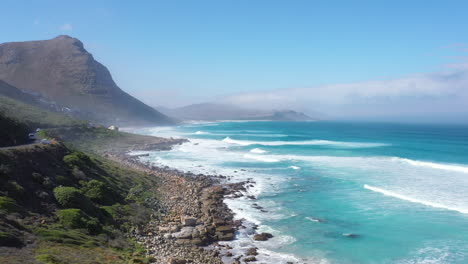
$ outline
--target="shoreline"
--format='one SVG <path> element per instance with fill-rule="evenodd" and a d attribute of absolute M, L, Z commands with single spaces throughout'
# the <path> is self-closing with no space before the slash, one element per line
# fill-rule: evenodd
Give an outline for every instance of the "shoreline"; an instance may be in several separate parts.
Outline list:
<path fill-rule="evenodd" d="M 153 219 L 144 227 L 135 229 L 130 235 L 147 250 L 148 255 L 156 259 L 156 263 L 163 263 L 178 264 L 189 263 L 212 264 L 231 263 L 236 264 L 256 261 L 257 247 L 248 248 L 246 255 L 234 256 L 231 251 L 233 248 L 227 244 L 217 242 L 231 241 L 235 240 L 235 234 L 241 228 L 248 228 L 243 225 L 244 220 L 234 220 L 234 213 L 223 200 L 228 197 L 238 197 L 243 196 L 242 191 L 246 191 L 246 186 L 252 184 L 252 180 L 233 183 L 226 182 L 232 177 L 217 175 L 196 174 L 181 171 L 167 167 L 159 167 L 149 163 L 145 163 L 139 160 L 140 155 L 132 156 L 127 153 L 105 153 L 106 157 L 125 165 L 151 175 L 158 179 L 157 192 L 161 199 L 150 206 L 154 209 Z"/>

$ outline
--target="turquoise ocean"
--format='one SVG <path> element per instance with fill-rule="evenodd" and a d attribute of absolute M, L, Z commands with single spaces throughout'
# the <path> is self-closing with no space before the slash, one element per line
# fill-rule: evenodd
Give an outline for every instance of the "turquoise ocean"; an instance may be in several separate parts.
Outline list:
<path fill-rule="evenodd" d="M 175 127 L 162 127 L 135 129 L 130 130 L 141 134 L 189 138 L 190 142 L 176 147 L 172 151 L 148 152 L 149 156 L 141 158 L 157 165 L 171 167 L 196 173 L 219 174 L 233 177 L 232 182 L 251 178 L 255 183 L 246 194 L 256 196 L 256 201 L 246 197 L 227 199 L 226 203 L 236 214 L 236 218 L 246 220 L 246 225 L 257 224 L 259 231 L 271 232 L 275 237 L 265 242 L 252 241 L 250 229 L 242 230 L 235 241 L 229 242 L 237 255 L 253 245 L 259 248 L 259 263 L 285 263 L 289 261 L 305 263 L 468 263 L 468 126 L 458 125 L 423 125 L 368 123 L 325 122 L 222 122 L 193 124 Z"/>

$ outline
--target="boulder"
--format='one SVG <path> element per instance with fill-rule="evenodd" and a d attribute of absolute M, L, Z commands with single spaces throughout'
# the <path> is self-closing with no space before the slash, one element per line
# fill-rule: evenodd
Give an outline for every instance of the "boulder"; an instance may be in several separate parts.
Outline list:
<path fill-rule="evenodd" d="M 216 232 L 216 235 L 219 241 L 229 241 L 234 239 L 234 233 L 228 233 Z"/>
<path fill-rule="evenodd" d="M 242 260 L 245 262 L 252 262 L 256 261 L 256 257 L 252 256 L 248 257 L 247 257 Z"/>
<path fill-rule="evenodd" d="M 253 247 L 251 248 L 250 248 L 246 251 L 246 255 L 249 256 L 254 256 L 258 255 L 257 248 Z"/>
<path fill-rule="evenodd" d="M 253 238 L 254 240 L 259 241 L 265 241 L 273 237 L 273 235 L 269 233 L 261 233 L 259 234 L 255 234 Z"/>
<path fill-rule="evenodd" d="M 168 262 L 168 264 L 185 264 L 188 262 L 184 259 L 176 258 L 171 258 Z"/>
<path fill-rule="evenodd" d="M 173 235 L 172 236 L 179 239 L 188 239 L 192 238 L 192 234 L 194 229 L 193 227 L 183 227 L 179 232 L 173 233 Z"/>
<path fill-rule="evenodd" d="M 193 217 L 187 216 L 183 216 L 182 218 L 181 216 L 181 221 L 182 225 L 187 226 L 195 226 L 197 221 L 197 219 Z"/>

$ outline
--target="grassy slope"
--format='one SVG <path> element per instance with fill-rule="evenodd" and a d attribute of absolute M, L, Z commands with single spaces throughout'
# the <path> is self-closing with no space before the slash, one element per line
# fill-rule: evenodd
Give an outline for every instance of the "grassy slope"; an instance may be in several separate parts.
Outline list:
<path fill-rule="evenodd" d="M 158 183 L 146 174 L 123 167 L 116 163 L 96 156 L 90 156 L 71 151 L 59 143 L 55 144 L 25 147 L 17 149 L 0 150 L 0 216 L 0 244 L 21 245 L 17 248 L 9 247 L 0 247 L 0 263 L 140 263 L 149 262 L 144 256 L 144 252 L 134 243 L 123 237 L 123 233 L 148 221 L 151 211 L 149 207 L 157 203 L 155 187 Z M 92 210 L 87 211 L 86 215 L 97 220 L 102 230 L 96 233 L 84 228 L 71 228 L 57 219 L 57 212 L 66 208 L 54 199 L 54 190 L 61 185 L 77 188 L 85 197 L 95 197 L 87 192 L 86 184 L 94 180 L 101 182 L 113 193 L 113 201 L 105 205 L 98 200 L 92 200 Z M 9 207 L 5 200 L 11 201 L 14 205 Z M 8 240 L 4 236 L 12 236 Z"/>
<path fill-rule="evenodd" d="M 31 105 L 10 98 L 5 96 L 0 95 L 0 110 L 4 115 L 14 119 L 19 120 L 32 128 L 43 127 L 60 127 L 67 126 L 82 125 L 86 123 L 84 122 L 67 116 L 60 113 L 53 112 Z"/>
<path fill-rule="evenodd" d="M 126 167 L 97 155 L 100 151 L 117 141 L 119 148 L 127 148 L 135 144 L 160 142 L 157 139 L 108 130 L 104 128 L 89 128 L 82 122 L 58 113 L 48 111 L 0 95 L 0 110 L 5 118 L 14 122 L 2 122 L 2 129 L 9 135 L 18 133 L 18 127 L 34 127 L 50 128 L 65 144 L 55 142 L 49 145 L 27 145 L 15 148 L 0 149 L 0 263 L 146 263 L 151 260 L 144 257 L 144 250 L 123 235 L 128 231 L 147 222 L 155 212 L 152 208 L 158 203 L 155 179 L 146 174 Z M 70 207 L 59 203 L 54 192 L 60 186 L 73 187 L 90 203 L 81 209 L 83 218 L 78 222 L 87 222 L 82 226 L 74 226 L 59 217 L 64 210 Z M 73 146 L 89 151 L 87 155 L 73 149 Z M 93 188 L 91 183 L 96 183 L 102 188 Z"/>
<path fill-rule="evenodd" d="M 74 127 L 56 128 L 45 130 L 41 135 L 64 142 L 69 146 L 80 150 L 93 153 L 114 152 L 123 152 L 134 149 L 141 149 L 147 147 L 150 149 L 166 149 L 173 145 L 185 141 L 180 139 L 167 139 L 150 136 L 146 136 L 123 132 L 110 130 L 102 127 L 98 128 L 83 126 L 78 126 Z"/>

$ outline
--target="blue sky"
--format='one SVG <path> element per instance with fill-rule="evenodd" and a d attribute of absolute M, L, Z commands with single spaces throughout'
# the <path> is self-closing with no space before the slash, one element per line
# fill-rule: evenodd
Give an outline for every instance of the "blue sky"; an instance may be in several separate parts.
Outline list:
<path fill-rule="evenodd" d="M 465 70 L 464 66 L 468 52 L 468 1 L 264 1 L 260 0 L 240 1 L 57 1 L 17 1 L 3 0 L 0 21 L 0 42 L 47 39 L 62 34 L 70 35 L 83 41 L 87 49 L 101 62 L 109 68 L 120 87 L 150 104 L 174 106 L 195 102 L 218 100 L 241 104 L 242 102 L 263 107 L 290 107 L 291 105 L 260 100 L 263 94 L 276 94 L 276 99 L 288 95 L 288 91 L 301 89 L 310 97 L 317 92 L 341 84 L 353 84 L 374 89 L 368 82 L 382 81 L 388 85 L 395 85 L 388 80 L 397 80 L 411 76 Z M 341 116 L 356 104 L 362 105 L 362 97 L 352 101 L 347 92 L 347 102 L 303 102 L 297 98 L 283 101 L 297 104 L 300 110 L 314 110 Z M 461 92 L 465 101 L 466 89 L 460 83 L 460 87 L 448 94 L 426 93 L 409 95 L 418 99 L 437 96 L 446 98 L 442 104 L 453 105 L 449 98 Z M 404 92 L 388 99 L 393 106 L 402 97 L 408 101 L 408 93 Z M 256 100 L 239 100 L 243 95 L 252 98 L 252 94 L 258 95 Z M 373 103 L 389 95 L 381 92 Z M 460 113 L 463 109 L 456 108 L 449 111 Z M 389 86 L 380 90 L 393 90 Z M 361 112 L 371 111 L 362 108 Z"/>

